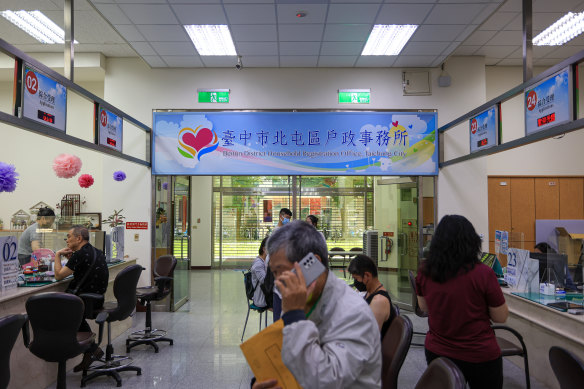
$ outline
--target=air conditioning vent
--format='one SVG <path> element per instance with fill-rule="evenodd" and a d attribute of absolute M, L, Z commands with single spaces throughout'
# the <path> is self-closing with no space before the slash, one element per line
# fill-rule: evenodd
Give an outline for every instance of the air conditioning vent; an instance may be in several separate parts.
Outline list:
<path fill-rule="evenodd" d="M 363 250 L 364 254 L 372 258 L 376 265 L 378 265 L 379 256 L 378 245 L 378 231 L 370 230 L 363 233 Z"/>

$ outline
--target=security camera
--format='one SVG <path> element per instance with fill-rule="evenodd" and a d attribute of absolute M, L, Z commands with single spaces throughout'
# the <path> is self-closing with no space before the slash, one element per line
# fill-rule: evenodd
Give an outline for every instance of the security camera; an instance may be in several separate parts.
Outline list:
<path fill-rule="evenodd" d="M 237 62 L 235 66 L 235 67 L 237 70 L 241 70 L 243 67 L 242 61 L 242 57 L 240 56 L 237 57 Z"/>

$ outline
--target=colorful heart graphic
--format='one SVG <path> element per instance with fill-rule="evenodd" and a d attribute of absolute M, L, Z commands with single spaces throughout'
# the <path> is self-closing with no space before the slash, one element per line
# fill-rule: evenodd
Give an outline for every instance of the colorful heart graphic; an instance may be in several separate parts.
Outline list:
<path fill-rule="evenodd" d="M 399 126 L 398 125 L 398 121 L 394 121 L 396 122 L 392 122 L 392 125 L 395 127 Z"/>
<path fill-rule="evenodd" d="M 187 132 L 183 134 L 182 140 L 185 144 L 194 148 L 197 152 L 199 151 L 213 141 L 213 135 L 212 131 L 207 128 L 201 128 L 196 134 L 196 135 L 190 132 Z"/>
<path fill-rule="evenodd" d="M 200 157 L 217 149 L 218 145 L 218 138 L 214 131 L 205 127 L 199 126 L 194 130 L 191 128 L 185 127 L 179 132 L 178 139 L 179 147 L 177 148 L 180 155 L 192 161 L 193 162 L 186 162 L 190 167 L 194 167 L 201 158 Z"/>

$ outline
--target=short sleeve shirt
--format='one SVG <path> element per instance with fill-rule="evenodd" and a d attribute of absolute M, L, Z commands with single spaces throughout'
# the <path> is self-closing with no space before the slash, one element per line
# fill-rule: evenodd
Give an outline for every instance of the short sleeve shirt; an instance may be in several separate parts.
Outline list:
<path fill-rule="evenodd" d="M 478 263 L 468 272 L 461 271 L 459 275 L 441 284 L 433 281 L 418 271 L 416 281 L 417 294 L 425 298 L 428 308 L 428 317 L 429 331 L 426 337 L 425 346 L 428 350 L 439 355 L 475 363 L 490 361 L 499 357 L 501 352 L 490 324 L 489 307 L 498 307 L 504 304 L 505 300 L 495 274 L 492 269 L 482 263 Z"/>
<path fill-rule="evenodd" d="M 39 227 L 38 223 L 34 223 L 25 230 L 22 234 L 19 240 L 18 254 L 31 256 L 32 252 L 32 244 L 31 246 L 32 241 L 40 241 L 42 238 L 42 234 L 38 231 Z"/>
<path fill-rule="evenodd" d="M 109 273 L 103 252 L 96 249 L 97 256 L 94 268 L 89 276 L 85 281 L 79 291 L 79 293 L 92 293 L 103 294 L 106 292 L 109 278 Z M 68 287 L 71 289 L 75 289 L 90 267 L 92 263 L 94 254 L 94 249 L 92 245 L 88 243 L 73 254 L 65 266 L 73 271 L 73 279 Z"/>

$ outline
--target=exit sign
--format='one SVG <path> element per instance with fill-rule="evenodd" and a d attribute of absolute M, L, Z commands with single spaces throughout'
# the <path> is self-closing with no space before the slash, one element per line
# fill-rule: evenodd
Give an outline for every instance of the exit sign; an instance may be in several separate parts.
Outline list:
<path fill-rule="evenodd" d="M 229 103 L 229 89 L 223 90 L 198 90 L 198 103 Z"/>
<path fill-rule="evenodd" d="M 362 90 L 339 90 L 338 95 L 338 103 L 359 104 L 370 104 L 370 89 L 364 89 Z"/>

